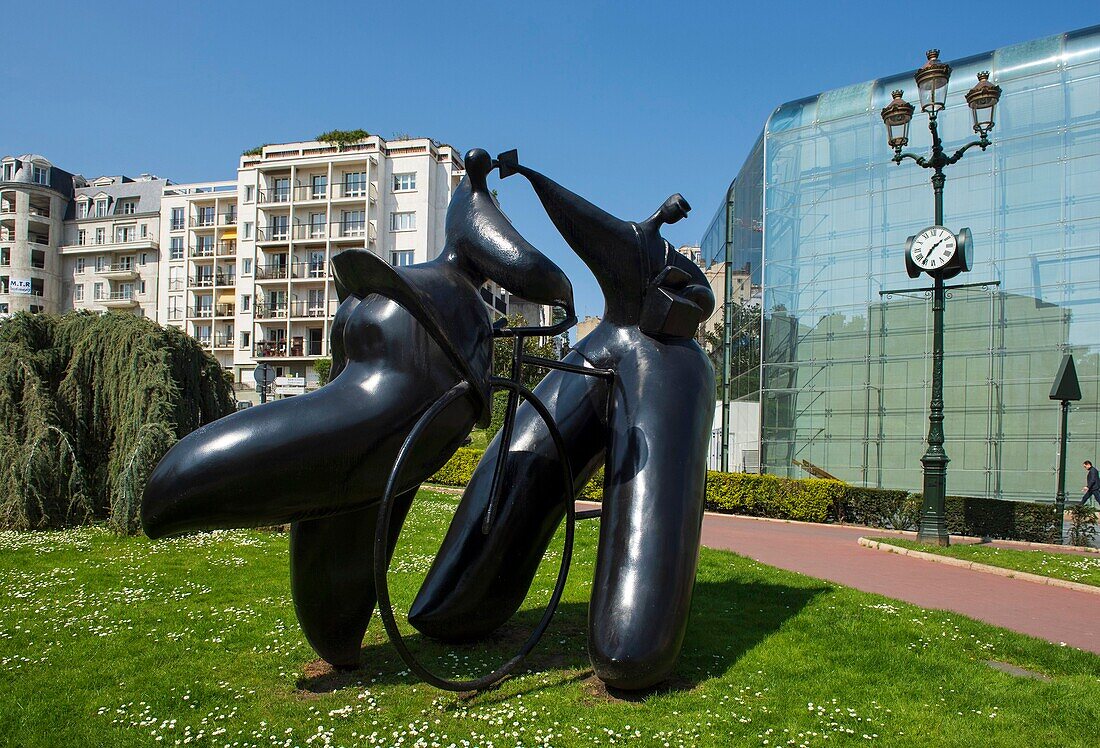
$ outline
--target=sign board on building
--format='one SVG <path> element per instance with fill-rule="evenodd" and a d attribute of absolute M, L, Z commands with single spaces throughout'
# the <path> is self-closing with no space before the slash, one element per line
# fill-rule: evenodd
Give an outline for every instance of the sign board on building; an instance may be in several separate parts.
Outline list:
<path fill-rule="evenodd" d="M 9 281 L 9 292 L 13 294 L 23 294 L 28 295 L 32 294 L 32 283 L 30 279 L 16 279 L 14 278 Z"/>
<path fill-rule="evenodd" d="M 277 377 L 275 380 L 275 393 L 281 395 L 300 395 L 305 393 L 306 381 L 304 377 Z"/>

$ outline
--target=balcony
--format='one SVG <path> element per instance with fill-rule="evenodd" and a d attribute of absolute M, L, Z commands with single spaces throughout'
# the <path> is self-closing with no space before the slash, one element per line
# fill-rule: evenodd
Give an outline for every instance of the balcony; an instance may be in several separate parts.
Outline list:
<path fill-rule="evenodd" d="M 222 241 L 217 244 L 216 254 L 220 257 L 232 257 L 236 255 L 237 249 L 237 245 L 235 241 Z"/>
<path fill-rule="evenodd" d="M 280 304 L 256 304 L 254 311 L 254 317 L 259 320 L 274 319 L 287 319 L 289 314 L 289 307 L 288 303 L 284 302 Z"/>
<path fill-rule="evenodd" d="M 272 204 L 289 203 L 291 200 L 291 191 L 289 187 L 290 186 L 258 191 L 258 204 Z"/>
<path fill-rule="evenodd" d="M 294 188 L 294 200 L 300 202 L 318 201 L 327 199 L 329 190 L 327 184 L 323 185 L 299 185 Z"/>
<path fill-rule="evenodd" d="M 257 265 L 255 268 L 255 279 L 258 281 L 283 280 L 287 279 L 291 273 L 291 268 L 285 263 L 276 263 L 272 264 Z"/>
<path fill-rule="evenodd" d="M 286 340 L 268 341 L 262 341 L 253 345 L 253 354 L 255 358 L 299 358 L 309 356 L 321 356 L 320 346 L 315 346 L 312 351 L 308 349 L 302 337 L 294 337 L 289 345 Z"/>
<path fill-rule="evenodd" d="M 333 200 L 363 200 L 368 199 L 372 203 L 376 203 L 378 196 L 377 188 L 373 182 L 369 183 L 365 182 L 346 182 L 342 183 L 333 184 L 330 189 Z"/>
<path fill-rule="evenodd" d="M 235 211 L 221 214 L 218 217 L 218 226 L 234 226 L 237 222 L 237 214 Z"/>
<path fill-rule="evenodd" d="M 322 319 L 326 317 L 326 309 L 323 302 L 300 301 L 289 302 L 289 313 L 292 318 L 315 319 Z"/>
<path fill-rule="evenodd" d="M 191 247 L 189 251 L 190 257 L 195 258 L 215 257 L 215 247 L 211 244 L 209 245 L 200 245 Z"/>
<path fill-rule="evenodd" d="M 201 228 L 214 227 L 216 224 L 216 216 L 212 212 L 189 217 L 189 225 L 194 228 Z"/>
<path fill-rule="evenodd" d="M 323 280 L 329 277 L 325 262 L 294 262 L 291 267 L 291 278 L 295 279 L 316 280 Z"/>
<path fill-rule="evenodd" d="M 127 238 L 116 236 L 113 241 L 108 241 L 105 236 L 102 241 L 96 241 L 95 237 L 87 238 L 84 243 L 75 243 L 61 246 L 60 250 L 61 254 L 74 254 L 94 252 L 98 253 L 109 252 L 133 252 L 145 249 L 152 251 L 159 251 L 159 240 L 153 236 Z"/>
<path fill-rule="evenodd" d="M 131 262 L 125 263 L 117 263 L 108 265 L 104 265 L 96 268 L 96 274 L 111 280 L 116 280 L 123 281 L 136 279 L 138 275 L 137 267 Z"/>
<path fill-rule="evenodd" d="M 303 223 L 294 225 L 294 236 L 295 240 L 324 240 L 327 236 L 328 225 L 324 223 L 319 224 L 313 223 Z"/>
<path fill-rule="evenodd" d="M 235 285 L 235 273 L 226 273 L 222 272 L 210 275 L 202 274 L 197 276 L 189 277 L 188 282 L 189 286 L 195 288 L 231 287 Z"/>
<path fill-rule="evenodd" d="M 263 227 L 257 229 L 257 242 L 285 242 L 289 240 L 290 236 L 290 232 L 289 225 L 276 224 Z"/>
<path fill-rule="evenodd" d="M 124 308 L 137 306 L 140 302 L 139 295 L 131 291 L 114 291 L 102 295 L 96 300 L 104 306 L 110 308 Z"/>
<path fill-rule="evenodd" d="M 334 240 L 339 240 L 354 239 L 361 240 L 366 239 L 370 242 L 376 241 L 376 231 L 374 221 L 368 221 L 364 220 L 354 220 L 334 222 L 330 224 L 330 237 Z"/>
<path fill-rule="evenodd" d="M 197 307 L 187 307 L 187 316 L 191 319 L 211 319 L 215 317 L 215 310 L 213 305 L 208 306 L 204 305 Z"/>
<path fill-rule="evenodd" d="M 213 337 L 213 348 L 217 349 L 222 348 L 232 348 L 234 344 L 234 339 L 232 334 L 215 334 Z"/>

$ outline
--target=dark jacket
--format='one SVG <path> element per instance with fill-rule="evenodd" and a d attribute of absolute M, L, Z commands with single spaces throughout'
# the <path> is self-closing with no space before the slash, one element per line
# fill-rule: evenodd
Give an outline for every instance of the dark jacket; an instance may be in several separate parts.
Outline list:
<path fill-rule="evenodd" d="M 1088 491 L 1093 492 L 1100 492 L 1100 473 L 1095 466 L 1092 466 L 1088 469 L 1086 485 Z"/>

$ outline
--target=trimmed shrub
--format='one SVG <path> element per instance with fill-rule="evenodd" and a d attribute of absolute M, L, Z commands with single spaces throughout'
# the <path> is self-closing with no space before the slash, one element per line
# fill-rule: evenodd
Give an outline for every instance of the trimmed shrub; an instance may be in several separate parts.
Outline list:
<path fill-rule="evenodd" d="M 837 481 L 814 479 L 791 479 L 774 476 L 708 471 L 706 490 L 706 508 L 711 511 L 812 522 L 825 522 L 829 517 L 830 509 L 842 500 L 846 485 Z"/>
<path fill-rule="evenodd" d="M 459 448 L 449 461 L 430 478 L 430 482 L 442 485 L 464 487 L 469 481 L 483 453 L 483 450 L 470 448 Z"/>
<path fill-rule="evenodd" d="M 952 534 L 1047 543 L 1058 543 L 1060 538 L 1059 519 L 1054 505 L 971 497 L 947 496 L 945 504 L 945 516 L 948 532 Z M 922 494 L 916 493 L 910 495 L 918 507 L 918 521 Z"/>
<path fill-rule="evenodd" d="M 842 499 L 834 508 L 830 518 L 839 521 L 865 525 L 871 527 L 901 530 L 914 530 L 919 526 L 920 500 L 906 491 L 871 488 L 852 486 L 846 486 Z"/>

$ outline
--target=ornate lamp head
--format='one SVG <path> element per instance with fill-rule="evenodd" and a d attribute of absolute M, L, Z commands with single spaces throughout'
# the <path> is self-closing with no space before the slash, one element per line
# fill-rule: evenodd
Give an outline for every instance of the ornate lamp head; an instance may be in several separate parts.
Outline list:
<path fill-rule="evenodd" d="M 899 89 L 892 92 L 892 101 L 881 110 L 881 115 L 887 129 L 888 143 L 896 152 L 908 144 L 908 131 L 914 110 L 914 106 L 903 99 L 903 91 Z"/>
<path fill-rule="evenodd" d="M 966 100 L 972 113 L 974 131 L 984 139 L 994 127 L 994 113 L 1002 91 L 1000 87 L 990 82 L 988 70 L 977 73 L 978 83 L 966 93 Z"/>
<path fill-rule="evenodd" d="M 939 49 L 932 49 L 927 52 L 927 62 L 917 70 L 914 76 L 918 88 L 921 110 L 930 114 L 934 114 L 944 108 L 951 73 L 951 69 L 949 65 L 939 60 Z"/>

